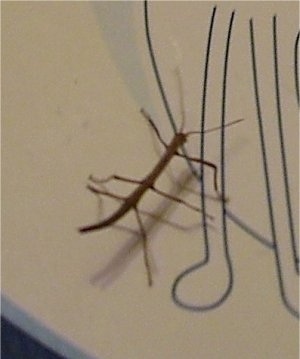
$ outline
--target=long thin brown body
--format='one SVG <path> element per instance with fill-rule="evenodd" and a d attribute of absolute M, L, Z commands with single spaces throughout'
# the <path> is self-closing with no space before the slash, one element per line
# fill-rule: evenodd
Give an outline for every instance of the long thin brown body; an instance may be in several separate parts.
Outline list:
<path fill-rule="evenodd" d="M 165 152 L 151 172 L 142 180 L 140 185 L 126 198 L 124 202 L 117 211 L 113 213 L 110 217 L 98 223 L 80 228 L 79 230 L 81 233 L 96 230 L 98 230 L 110 225 L 118 220 L 126 214 L 129 210 L 136 208 L 139 201 L 148 189 L 154 186 L 155 182 L 160 175 L 181 146 L 186 142 L 187 135 L 183 133 L 177 133 L 167 147 Z"/>

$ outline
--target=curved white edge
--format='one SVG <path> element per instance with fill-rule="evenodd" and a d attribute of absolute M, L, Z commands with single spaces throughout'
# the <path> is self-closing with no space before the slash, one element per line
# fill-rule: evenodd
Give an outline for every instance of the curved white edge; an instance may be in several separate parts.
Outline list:
<path fill-rule="evenodd" d="M 1 314 L 15 325 L 17 326 L 27 333 L 35 339 L 39 341 L 50 349 L 55 351 L 58 354 L 70 359 L 102 359 L 87 353 L 81 349 L 74 343 L 67 339 L 55 333 L 52 329 L 48 328 L 44 325 L 37 319 L 30 315 L 25 312 L 8 298 L 7 296 L 2 293 L 1 296 Z"/>

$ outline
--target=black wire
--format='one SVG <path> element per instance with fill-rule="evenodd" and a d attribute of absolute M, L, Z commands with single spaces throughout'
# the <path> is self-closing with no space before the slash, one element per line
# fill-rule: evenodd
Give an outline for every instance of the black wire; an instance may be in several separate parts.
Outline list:
<path fill-rule="evenodd" d="M 151 61 L 151 63 L 159 90 L 163 104 L 165 110 L 170 123 L 173 129 L 174 133 L 177 133 L 177 127 L 167 98 L 161 78 L 161 77 L 156 60 L 155 52 L 153 46 L 151 38 L 150 24 L 148 10 L 148 1 L 144 0 L 144 17 L 145 29 L 147 44 Z M 197 178 L 199 182 L 201 182 L 201 178 L 194 167 L 190 160 L 186 157 L 186 161 L 193 175 Z M 183 155 L 187 156 L 187 152 L 184 146 L 182 146 Z"/>
<path fill-rule="evenodd" d="M 206 311 L 214 309 L 223 304 L 231 292 L 233 287 L 233 273 L 231 261 L 228 248 L 227 239 L 226 212 L 225 207 L 223 207 L 222 212 L 224 234 L 223 235 L 224 251 L 227 265 L 229 278 L 227 287 L 223 294 L 215 301 L 206 305 L 191 305 L 184 302 L 179 299 L 177 293 L 177 288 L 181 280 L 189 274 L 203 266 L 209 262 L 209 250 L 207 237 L 205 257 L 202 261 L 191 266 L 182 272 L 175 280 L 172 289 L 172 298 L 176 304 L 185 309 L 193 311 Z M 226 96 L 227 72 L 229 54 L 230 42 L 235 12 L 233 11 L 231 15 L 229 26 L 228 30 L 224 64 L 223 92 L 222 97 L 222 112 L 221 117 L 223 138 L 221 139 L 222 145 L 221 144 L 222 152 L 221 157 L 223 157 L 221 165 L 223 172 L 223 176 L 224 177 L 224 146 L 225 142 L 224 137 L 225 112 Z M 206 83 L 208 71 L 208 66 L 211 41 L 214 20 L 216 7 L 214 7 L 211 20 L 208 38 L 207 52 L 206 55 L 205 73 L 204 79 L 206 78 L 204 85 L 204 90 L 206 93 Z M 202 121 L 206 112 L 202 107 Z M 223 177 L 222 187 L 224 191 L 225 184 Z M 204 103 L 206 98 L 204 94 Z M 203 120 L 201 126 L 204 126 Z M 204 149 L 202 149 L 203 153 Z"/>
<path fill-rule="evenodd" d="M 299 31 L 296 37 L 294 48 L 294 72 L 295 84 L 296 94 L 298 105 L 299 107 L 300 103 L 299 84 L 299 51 L 298 47 L 299 43 L 300 32 Z"/>
<path fill-rule="evenodd" d="M 150 32 L 149 20 L 148 9 L 148 1 L 146 0 L 144 2 L 144 17 L 145 29 L 147 41 L 147 45 L 148 47 L 151 60 L 152 67 L 155 75 L 156 80 L 163 103 L 165 109 L 170 122 L 175 133 L 177 132 L 177 129 L 175 121 L 168 101 L 165 93 L 161 78 L 157 64 L 156 59 L 155 53 L 153 47 Z"/>
<path fill-rule="evenodd" d="M 258 80 L 256 60 L 254 32 L 253 23 L 252 17 L 249 22 L 250 40 L 250 48 L 251 54 L 253 75 L 254 93 L 255 101 L 257 112 L 257 117 L 259 130 L 262 159 L 264 173 L 266 192 L 267 201 L 269 213 L 270 226 L 274 249 L 276 262 L 277 273 L 278 277 L 281 296 L 285 305 L 291 314 L 297 317 L 299 314 L 291 307 L 286 298 L 282 276 L 281 269 L 280 261 L 277 248 L 277 240 L 274 217 L 273 210 L 271 190 L 270 183 L 268 166 L 264 134 L 260 100 L 259 95 Z"/>
<path fill-rule="evenodd" d="M 289 225 L 291 244 L 292 250 L 295 269 L 298 274 L 299 272 L 297 253 L 297 249 L 296 240 L 294 232 L 294 224 L 291 205 L 290 194 L 290 189 L 288 177 L 287 161 L 286 160 L 285 147 L 283 130 L 282 121 L 281 100 L 280 91 L 278 57 L 277 32 L 277 19 L 275 15 L 273 18 L 273 40 L 274 62 L 275 91 L 276 95 L 276 106 L 278 122 L 278 128 L 280 144 L 280 148 L 282 168 L 284 183 L 287 212 Z"/>

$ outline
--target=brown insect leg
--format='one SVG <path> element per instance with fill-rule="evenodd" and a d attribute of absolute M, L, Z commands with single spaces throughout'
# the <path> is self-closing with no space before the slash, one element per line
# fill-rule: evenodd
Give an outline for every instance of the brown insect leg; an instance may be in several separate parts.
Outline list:
<path fill-rule="evenodd" d="M 176 155 L 180 157 L 185 158 L 189 160 L 194 162 L 201 163 L 213 169 L 214 173 L 214 187 L 215 191 L 219 194 L 218 186 L 217 173 L 218 169 L 216 165 L 213 163 L 200 158 L 191 157 L 181 154 L 177 152 Z"/>
<path fill-rule="evenodd" d="M 177 182 L 176 177 L 173 172 L 171 167 L 168 167 L 166 170 L 166 174 L 171 182 L 177 186 L 180 191 L 186 191 L 186 192 L 194 194 L 198 196 L 203 196 L 210 200 L 215 201 L 220 201 L 220 194 L 214 195 L 206 193 L 204 194 L 200 192 L 199 191 L 199 190 L 192 189 L 192 188 L 182 184 L 178 181 Z"/>
<path fill-rule="evenodd" d="M 90 185 L 87 185 L 87 189 L 91 191 L 92 193 L 104 195 L 118 200 L 123 200 L 123 201 L 127 198 L 122 196 L 116 195 L 110 192 L 105 190 L 101 190 Z"/>
<path fill-rule="evenodd" d="M 153 186 L 149 188 L 158 194 L 163 196 L 167 198 L 185 206 L 189 208 L 198 212 L 201 212 L 200 208 L 189 203 L 180 198 L 176 197 L 158 189 Z M 205 215 L 212 220 L 214 220 L 214 218 L 212 215 L 208 214 Z"/>
<path fill-rule="evenodd" d="M 146 232 L 143 225 L 142 221 L 140 217 L 139 211 L 136 206 L 134 209 L 139 226 L 142 237 L 142 241 L 144 258 L 144 263 L 147 275 L 148 283 L 149 286 L 153 286 L 151 285 L 153 284 L 151 271 L 148 254 L 147 237 Z"/>
<path fill-rule="evenodd" d="M 130 183 L 137 184 L 141 184 L 142 181 L 137 180 L 122 176 L 116 175 L 111 175 L 108 177 L 103 179 L 99 179 L 91 175 L 90 174 L 89 179 L 90 181 L 96 184 L 101 184 L 106 183 L 112 180 L 117 180 Z"/>
<path fill-rule="evenodd" d="M 226 202 L 228 201 L 228 198 L 224 198 L 223 194 L 220 191 L 219 193 L 218 184 L 218 177 L 217 179 L 218 173 L 218 167 L 213 163 L 209 161 L 204 160 L 204 159 L 186 156 L 182 154 L 177 152 L 176 155 L 183 158 L 187 158 L 189 160 L 194 162 L 201 163 L 211 168 L 214 172 L 214 188 L 220 200 Z"/>

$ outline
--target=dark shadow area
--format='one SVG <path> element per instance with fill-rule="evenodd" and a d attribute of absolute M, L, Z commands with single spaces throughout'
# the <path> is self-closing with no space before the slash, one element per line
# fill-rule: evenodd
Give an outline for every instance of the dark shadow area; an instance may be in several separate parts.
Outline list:
<path fill-rule="evenodd" d="M 1 358 L 4 359 L 62 359 L 67 358 L 57 354 L 53 351 L 46 347 L 40 342 L 35 339 L 3 317 L 1 317 Z"/>

